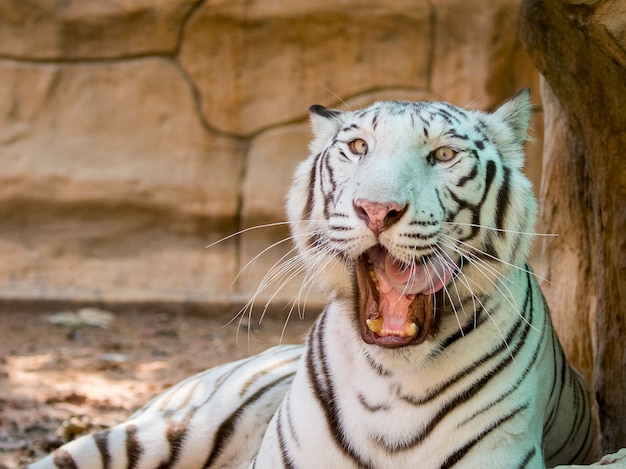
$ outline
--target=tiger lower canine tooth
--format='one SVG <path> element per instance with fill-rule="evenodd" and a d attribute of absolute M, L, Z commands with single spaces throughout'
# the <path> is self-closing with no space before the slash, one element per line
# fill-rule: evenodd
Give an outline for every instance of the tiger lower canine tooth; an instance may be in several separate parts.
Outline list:
<path fill-rule="evenodd" d="M 409 324 L 407 321 L 404 332 L 408 337 L 412 337 L 416 335 L 417 331 L 417 326 L 414 322 Z"/>
<path fill-rule="evenodd" d="M 382 329 L 383 318 L 381 317 L 380 317 L 376 319 L 368 319 L 366 320 L 366 324 L 370 330 L 371 331 L 375 333 L 379 333 Z"/>

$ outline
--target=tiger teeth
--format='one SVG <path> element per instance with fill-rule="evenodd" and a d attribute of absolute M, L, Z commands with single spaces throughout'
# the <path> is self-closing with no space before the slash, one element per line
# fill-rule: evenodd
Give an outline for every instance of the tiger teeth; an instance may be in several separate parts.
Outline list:
<path fill-rule="evenodd" d="M 417 334 L 417 327 L 416 323 L 406 323 L 404 330 L 399 332 L 395 330 L 387 329 L 382 329 L 383 319 L 384 318 L 380 317 L 375 319 L 367 319 L 366 322 L 367 327 L 373 332 L 381 335 L 386 336 L 412 337 Z"/>
<path fill-rule="evenodd" d="M 379 282 L 377 278 L 372 264 L 370 262 L 369 267 L 369 273 L 370 277 L 378 292 L 380 293 L 380 291 Z"/>
<path fill-rule="evenodd" d="M 414 323 L 406 323 L 404 332 L 406 336 L 411 337 L 415 336 L 417 333 L 417 327 L 416 323 L 412 322 Z"/>
<path fill-rule="evenodd" d="M 382 330 L 383 317 L 380 317 L 376 319 L 368 319 L 366 320 L 366 324 L 371 331 L 375 333 L 380 333 Z"/>

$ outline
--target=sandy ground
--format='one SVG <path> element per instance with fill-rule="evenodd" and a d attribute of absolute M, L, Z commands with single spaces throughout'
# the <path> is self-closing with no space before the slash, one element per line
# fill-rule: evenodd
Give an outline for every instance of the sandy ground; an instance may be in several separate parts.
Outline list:
<path fill-rule="evenodd" d="M 267 315 L 259 327 L 256 320 L 249 334 L 247 322 L 238 327 L 236 322 L 226 324 L 233 316 L 233 311 L 217 315 L 165 312 L 114 312 L 107 329 L 82 323 L 54 325 L 49 322 L 59 310 L 47 313 L 18 311 L 0 308 L 0 469 L 21 467 L 39 458 L 78 434 L 96 431 L 124 420 L 135 410 L 152 397 L 183 378 L 220 363 L 250 355 L 280 342 L 286 313 L 277 311 Z M 305 321 L 293 317 L 287 324 L 281 343 L 301 343 L 315 315 L 307 313 Z"/>

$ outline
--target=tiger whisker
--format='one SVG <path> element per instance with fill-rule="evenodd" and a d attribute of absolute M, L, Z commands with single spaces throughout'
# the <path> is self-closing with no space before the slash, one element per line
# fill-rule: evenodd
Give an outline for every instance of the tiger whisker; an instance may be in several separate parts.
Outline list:
<path fill-rule="evenodd" d="M 452 283 L 457 291 L 457 296 L 462 307 L 464 308 L 463 301 L 458 290 L 456 283 L 457 280 L 462 283 L 470 294 L 470 298 L 472 302 L 472 307 L 474 323 L 474 329 L 477 324 L 477 313 L 476 302 L 478 302 L 480 307 L 484 309 L 486 308 L 484 304 L 480 299 L 474 292 L 471 285 L 469 283 L 470 279 L 463 271 L 462 265 L 461 267 L 457 272 Z M 436 252 L 448 259 L 451 263 L 453 261 L 448 254 L 443 250 L 441 246 L 435 245 Z"/>
<path fill-rule="evenodd" d="M 442 264 L 450 263 L 455 264 L 452 260 L 440 247 L 436 245 L 435 248 L 436 248 L 433 252 Z M 453 287 L 454 286 L 459 305 L 460 306 L 464 316 L 467 318 L 467 313 L 457 286 L 456 283 L 452 282 Z M 447 287 L 446 288 L 446 292 L 450 301 L 460 327 L 460 325 L 456 307 L 451 297 Z M 462 335 L 463 333 L 462 326 L 460 328 Z M 473 297 L 473 292 L 470 291 Z"/>
<path fill-rule="evenodd" d="M 334 265 L 329 268 L 331 269 L 340 262 L 340 259 L 335 256 L 331 256 L 321 268 L 317 268 L 310 270 L 308 270 L 303 283 L 298 293 L 297 297 L 298 301 L 304 288 L 306 283 L 308 282 L 307 292 L 303 304 L 306 304 L 307 299 L 313 287 L 317 280 L 322 274 L 325 269 L 329 267 L 332 261 Z M 328 255 L 332 254 L 329 251 Z"/>
<path fill-rule="evenodd" d="M 478 272 L 480 272 L 502 296 L 506 301 L 527 325 L 537 332 L 541 331 L 530 323 L 527 318 L 522 315 L 518 306 L 513 299 L 513 295 L 508 286 L 503 282 L 496 282 L 487 275 L 484 271 L 491 273 L 496 279 L 500 279 L 500 274 L 482 260 L 474 257 L 470 252 L 464 253 L 470 256 L 469 258 L 473 261 L 472 266 L 476 268 Z M 448 247 L 462 255 L 464 254 L 462 249 L 449 243 Z M 506 293 L 498 286 L 501 284 L 506 291 Z"/>
<path fill-rule="evenodd" d="M 281 278 L 280 282 L 272 294 L 266 302 L 262 311 L 259 318 L 258 323 L 261 324 L 269 307 L 269 306 L 274 299 L 287 284 L 301 273 L 307 268 L 303 266 L 285 274 L 285 276 Z"/>
<path fill-rule="evenodd" d="M 254 295 L 255 297 L 273 283 L 286 271 L 290 270 L 287 263 L 290 262 L 302 262 L 299 256 L 293 256 L 285 261 L 285 259 L 298 249 L 294 247 L 281 257 L 266 273 L 258 286 Z M 281 240 L 276 242 L 252 258 L 240 271 L 237 275 L 236 278 L 240 277 L 244 271 L 253 265 L 257 261 L 259 257 L 266 253 L 270 250 L 283 243 L 288 241 L 292 241 L 299 237 L 307 237 L 312 236 L 315 232 L 303 233 L 286 237 Z"/>
<path fill-rule="evenodd" d="M 464 255 L 469 259 L 473 261 L 471 265 L 479 271 L 490 283 L 493 287 L 497 289 L 513 308 L 517 310 L 518 305 L 512 303 L 509 298 L 513 297 L 512 293 L 508 287 L 504 284 L 502 284 L 507 291 L 508 295 L 498 287 L 498 285 L 495 280 L 500 280 L 501 276 L 501 273 L 487 263 L 476 257 L 469 251 L 466 252 L 461 248 L 451 243 L 445 242 L 445 246 L 462 256 Z M 487 275 L 488 272 L 491 275 Z"/>
<path fill-rule="evenodd" d="M 471 261 L 471 265 L 478 269 L 483 275 L 486 278 L 490 281 L 493 286 L 495 286 L 494 281 L 502 278 L 502 272 L 476 256 L 471 252 L 446 240 L 441 243 L 453 251 L 465 257 Z M 484 271 L 480 269 L 479 266 L 483 267 Z M 491 277 L 487 275 L 488 272 L 491 276 Z M 508 291 L 509 295 L 512 292 Z"/>
<path fill-rule="evenodd" d="M 293 248 L 281 257 L 267 272 L 262 279 L 256 290 L 255 295 L 257 295 L 266 290 L 268 286 L 270 286 L 296 268 L 300 268 L 297 266 L 303 262 L 300 257 L 292 254 L 297 248 Z"/>
<path fill-rule="evenodd" d="M 502 339 L 508 351 L 512 361 L 517 365 L 512 351 L 502 331 L 494 319 L 486 306 L 477 295 L 475 295 L 469 282 L 477 283 L 460 270 L 459 271 L 456 278 L 465 285 L 471 296 L 474 307 L 474 329 L 476 326 L 477 322 L 475 302 L 477 301 L 483 311 L 484 311 Z M 449 258 L 448 254 L 443 251 L 440 246 L 437 246 L 438 249 L 437 253 Z M 463 330 L 458 320 L 458 315 L 457 317 L 457 322 L 459 325 L 461 335 L 464 335 Z M 526 319 L 520 314 L 521 318 L 528 323 Z M 509 302 L 513 308 L 517 311 L 512 303 Z M 499 292 L 506 297 L 506 295 L 501 291 Z M 449 246 L 454 250 L 455 246 Z M 456 285 L 454 281 L 452 285 Z M 531 328 L 534 326 L 529 324 Z M 497 287 L 494 283 L 494 287 L 497 288 Z M 456 316 L 456 309 L 455 314 Z"/>
<path fill-rule="evenodd" d="M 544 237 L 556 237 L 561 236 L 557 233 L 540 233 L 520 231 L 508 229 L 499 228 L 491 227 L 486 225 L 469 223 L 455 222 L 450 222 L 442 221 L 441 224 L 451 225 L 456 226 L 466 226 L 484 229 L 487 230 L 506 233 L 515 234 L 527 235 L 535 237 L 535 236 Z"/>
<path fill-rule="evenodd" d="M 469 253 L 478 253 L 493 260 L 509 267 L 517 269 L 525 273 L 529 274 L 533 276 L 537 279 L 548 283 L 554 285 L 551 281 L 537 274 L 531 270 L 525 268 L 520 266 L 506 261 L 485 251 L 471 245 L 467 243 L 450 236 L 442 233 L 441 236 L 461 245 L 463 245 L 472 251 L 466 251 Z"/>
<path fill-rule="evenodd" d="M 293 240 L 297 237 L 302 237 L 307 235 L 302 234 L 298 235 L 289 236 L 278 241 L 265 248 L 260 252 L 250 259 L 240 270 L 234 278 L 231 284 L 231 288 L 246 270 L 251 269 L 261 256 L 265 254 L 269 251 L 282 244 Z M 288 251 L 287 255 L 298 250 L 294 247 Z M 265 275 L 263 280 L 271 273 L 271 269 Z M 286 255 L 281 258 L 282 260 Z"/>
<path fill-rule="evenodd" d="M 293 301 L 288 313 L 280 335 L 280 341 L 282 344 L 282 340 L 285 333 L 288 322 L 296 305 L 298 306 L 299 315 L 302 320 L 304 312 L 300 313 L 300 305 L 301 303 L 305 305 L 309 294 L 315 282 L 315 279 L 319 276 L 321 271 L 325 270 L 327 266 L 329 266 L 332 261 L 336 264 L 341 261 L 337 258 L 327 259 L 324 266 L 315 270 L 315 275 L 309 278 L 309 273 L 313 272 L 307 269 L 307 272 L 298 292 Z M 303 302 L 301 302 L 301 294 L 308 282 L 307 293 Z"/>
<path fill-rule="evenodd" d="M 505 336 L 497 323 L 494 319 L 489 310 L 483 302 L 478 296 L 474 294 L 470 285 L 469 286 L 469 282 L 476 283 L 475 281 L 466 275 L 460 270 L 456 278 L 458 277 L 461 282 L 460 277 L 464 278 L 464 283 L 468 289 L 472 296 L 473 302 L 474 299 L 478 302 L 482 309 L 488 317 L 490 321 L 500 336 L 507 349 L 508 353 L 511 358 L 513 363 L 518 366 L 513 353 L 507 341 Z M 477 320 L 476 315 L 476 309 L 474 309 L 474 327 L 476 327 Z M 461 334 L 463 335 L 462 329 Z"/>
<path fill-rule="evenodd" d="M 284 260 L 295 249 L 292 249 L 271 267 L 267 274 L 263 278 L 252 299 L 256 298 L 260 293 L 264 291 L 271 285 L 279 282 L 274 291 L 267 301 L 259 318 L 259 324 L 261 323 L 271 303 L 279 292 L 294 278 L 303 272 L 307 272 L 302 282 L 298 293 L 292 302 L 293 306 L 291 307 L 286 321 L 284 325 L 285 328 L 296 303 L 300 304 L 301 293 L 308 283 L 308 293 L 312 288 L 315 280 L 323 269 L 317 267 L 320 262 L 319 259 L 324 259 L 325 256 L 315 258 L 315 267 L 311 269 L 305 266 L 300 255 Z M 304 251 L 303 254 L 314 253 L 320 254 L 320 247 L 316 246 Z M 333 251 L 326 246 L 326 254 L 330 255 Z M 335 257 L 326 261 L 326 266 L 331 260 L 338 261 Z M 309 275 L 314 272 L 314 276 Z M 252 304 L 249 301 L 251 309 Z"/>
<path fill-rule="evenodd" d="M 444 292 L 448 298 L 450 302 L 453 312 L 462 335 L 464 335 L 461 323 L 459 317 L 457 309 L 455 304 L 450 293 L 449 289 L 444 285 Z M 443 279 L 434 265 L 433 261 L 430 258 L 428 261 L 433 268 L 432 269 L 440 282 L 444 281 Z M 426 273 L 431 276 L 427 268 Z"/>
<path fill-rule="evenodd" d="M 254 304 L 259 295 L 270 285 L 283 275 L 285 275 L 291 270 L 297 267 L 297 264 L 301 262 L 300 256 L 295 255 L 288 259 L 285 259 L 297 249 L 293 248 L 280 258 L 269 270 L 263 278 L 252 296 L 224 327 L 230 324 L 238 318 L 239 318 L 238 326 L 236 334 L 236 343 L 238 343 L 238 338 L 239 330 L 243 321 L 246 316 L 248 317 L 248 342 L 253 335 L 251 330 L 252 318 L 252 312 L 254 308 Z M 275 247 L 284 242 L 295 239 L 296 236 L 290 236 L 275 243 L 270 247 L 265 249 L 249 262 L 246 265 L 240 272 L 238 276 L 263 254 L 267 252 L 270 248 Z M 269 300 L 264 309 L 264 313 L 269 305 Z M 295 275 L 303 270 L 303 267 L 299 267 L 299 271 Z M 277 288 L 276 293 L 283 287 Z M 305 234 L 301 234 L 300 236 L 305 236 Z"/>
<path fill-rule="evenodd" d="M 296 223 L 303 224 L 314 222 L 322 221 L 324 220 L 299 220 L 291 222 L 285 221 L 275 222 L 266 224 L 256 225 L 243 229 L 237 231 L 219 239 L 205 246 L 205 249 L 209 249 L 216 245 L 226 241 L 235 237 L 249 232 L 254 230 L 261 229 L 276 227 L 281 226 L 287 226 L 292 225 Z"/>

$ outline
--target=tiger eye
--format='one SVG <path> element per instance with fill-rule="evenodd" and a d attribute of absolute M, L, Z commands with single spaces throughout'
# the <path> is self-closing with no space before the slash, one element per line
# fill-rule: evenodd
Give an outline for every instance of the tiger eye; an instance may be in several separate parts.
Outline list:
<path fill-rule="evenodd" d="M 366 142 L 362 139 L 356 139 L 350 142 L 349 142 L 348 146 L 351 152 L 356 155 L 363 155 L 367 152 L 368 148 L 368 146 Z"/>
<path fill-rule="evenodd" d="M 451 160 L 456 156 L 457 152 L 451 148 L 449 147 L 440 147 L 435 150 L 434 155 L 437 160 L 441 162 L 446 162 Z"/>

